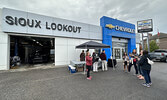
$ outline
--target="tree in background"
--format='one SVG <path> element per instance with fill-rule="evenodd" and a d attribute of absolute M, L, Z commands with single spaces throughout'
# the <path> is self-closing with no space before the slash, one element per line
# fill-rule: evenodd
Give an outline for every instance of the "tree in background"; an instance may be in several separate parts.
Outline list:
<path fill-rule="evenodd" d="M 150 52 L 155 51 L 153 50 L 159 49 L 159 47 L 156 42 L 155 40 L 151 40 L 149 43 L 150 47 Z M 145 50 L 148 50 L 147 45 L 146 46 Z"/>

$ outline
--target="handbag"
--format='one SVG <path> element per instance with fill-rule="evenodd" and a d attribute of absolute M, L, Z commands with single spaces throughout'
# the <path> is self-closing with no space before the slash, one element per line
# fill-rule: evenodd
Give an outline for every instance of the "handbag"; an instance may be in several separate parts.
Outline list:
<path fill-rule="evenodd" d="M 153 65 L 155 63 L 153 61 L 148 58 L 147 57 L 148 64 Z"/>
<path fill-rule="evenodd" d="M 137 61 L 135 57 L 133 60 L 133 62 L 136 62 Z"/>

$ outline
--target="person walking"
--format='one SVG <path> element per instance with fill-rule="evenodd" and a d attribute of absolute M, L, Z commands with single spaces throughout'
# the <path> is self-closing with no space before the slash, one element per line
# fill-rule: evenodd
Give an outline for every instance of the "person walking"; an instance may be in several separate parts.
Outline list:
<path fill-rule="evenodd" d="M 100 55 L 100 59 L 102 60 L 102 68 L 103 72 L 105 69 L 107 71 L 108 70 L 107 65 L 106 56 L 105 51 L 104 49 Z"/>
<path fill-rule="evenodd" d="M 138 56 L 135 49 L 134 48 L 132 54 L 128 55 L 131 57 L 131 60 L 129 64 L 128 70 L 130 73 L 132 65 L 134 65 L 135 71 L 136 71 L 134 75 L 137 75 L 138 73 L 137 62 Z"/>
<path fill-rule="evenodd" d="M 128 62 L 129 58 L 126 52 L 125 51 L 123 57 L 124 63 L 123 61 L 124 68 L 124 72 L 129 72 L 128 71 L 128 67 L 129 60 Z M 127 70 L 127 71 L 126 71 L 126 70 Z"/>
<path fill-rule="evenodd" d="M 82 52 L 80 55 L 80 61 L 85 61 L 85 54 L 83 49 Z"/>
<path fill-rule="evenodd" d="M 150 74 L 151 70 L 151 66 L 148 62 L 148 58 L 149 60 L 150 58 L 148 54 L 148 51 L 144 50 L 143 52 L 143 56 L 141 58 L 138 63 L 140 65 L 138 66 L 142 66 L 141 67 L 145 81 L 146 82 L 142 84 L 143 86 L 150 87 L 152 84 Z"/>
<path fill-rule="evenodd" d="M 87 75 L 87 79 L 90 80 L 93 78 L 90 76 L 90 72 L 92 64 L 92 57 L 90 57 L 90 55 L 89 50 L 86 54 L 86 63 Z"/>

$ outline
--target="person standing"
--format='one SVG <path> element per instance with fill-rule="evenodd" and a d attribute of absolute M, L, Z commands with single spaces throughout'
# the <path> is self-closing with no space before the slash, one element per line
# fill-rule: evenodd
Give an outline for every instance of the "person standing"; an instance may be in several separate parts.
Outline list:
<path fill-rule="evenodd" d="M 85 61 L 85 54 L 83 49 L 82 52 L 80 55 L 80 61 Z"/>
<path fill-rule="evenodd" d="M 142 85 L 148 87 L 150 87 L 152 84 L 150 74 L 151 70 L 151 66 L 148 62 L 148 58 L 149 60 L 150 58 L 148 55 L 148 51 L 144 50 L 143 52 L 143 56 L 141 58 L 138 63 L 140 65 L 138 66 L 142 66 L 141 67 L 145 81 L 147 83 L 143 83 Z"/>
<path fill-rule="evenodd" d="M 94 64 L 96 57 L 96 53 L 94 51 L 92 55 L 93 61 Z"/>
<path fill-rule="evenodd" d="M 90 76 L 90 72 L 92 64 L 92 57 L 90 57 L 90 55 L 89 50 L 86 54 L 86 62 L 87 74 L 87 79 L 90 80 L 93 78 Z"/>
<path fill-rule="evenodd" d="M 131 69 L 131 66 L 134 65 L 135 71 L 136 71 L 134 75 L 137 75 L 138 73 L 137 62 L 138 56 L 135 49 L 134 48 L 132 54 L 128 55 L 131 57 L 131 60 L 129 64 L 128 70 L 130 73 Z"/>
<path fill-rule="evenodd" d="M 98 59 L 100 58 L 97 57 L 95 52 L 94 51 L 92 55 L 93 59 L 93 72 L 98 72 Z"/>
<path fill-rule="evenodd" d="M 96 53 L 94 52 L 93 51 L 92 58 L 92 65 L 93 65 L 91 69 L 92 71 L 94 69 L 94 65 L 96 57 Z"/>
<path fill-rule="evenodd" d="M 138 63 L 138 67 L 137 65 L 139 73 L 139 75 L 137 77 L 142 80 L 144 80 L 143 73 L 142 72 L 141 65 L 140 67 Z M 143 55 L 143 50 L 141 50 L 139 55 L 138 62 L 140 60 Z"/>
<path fill-rule="evenodd" d="M 123 57 L 124 63 L 123 61 L 124 68 L 124 72 L 126 72 L 126 69 L 128 73 L 128 66 L 129 60 L 128 62 L 129 57 L 128 57 L 126 52 L 125 51 Z"/>
<path fill-rule="evenodd" d="M 105 69 L 107 71 L 108 70 L 107 65 L 106 56 L 105 51 L 104 49 L 100 55 L 100 59 L 102 60 L 102 68 L 103 72 Z"/>

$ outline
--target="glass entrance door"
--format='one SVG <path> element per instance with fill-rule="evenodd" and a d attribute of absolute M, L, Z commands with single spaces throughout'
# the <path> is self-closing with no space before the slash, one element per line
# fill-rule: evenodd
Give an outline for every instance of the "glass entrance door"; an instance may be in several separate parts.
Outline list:
<path fill-rule="evenodd" d="M 122 60 L 124 58 L 122 58 L 125 51 L 125 48 L 121 47 L 117 47 L 113 48 L 113 57 L 118 60 Z"/>
<path fill-rule="evenodd" d="M 114 51 L 115 55 L 115 59 L 121 59 L 121 55 L 120 57 L 121 53 L 120 55 L 121 51 L 120 53 L 120 48 L 115 48 Z"/>

